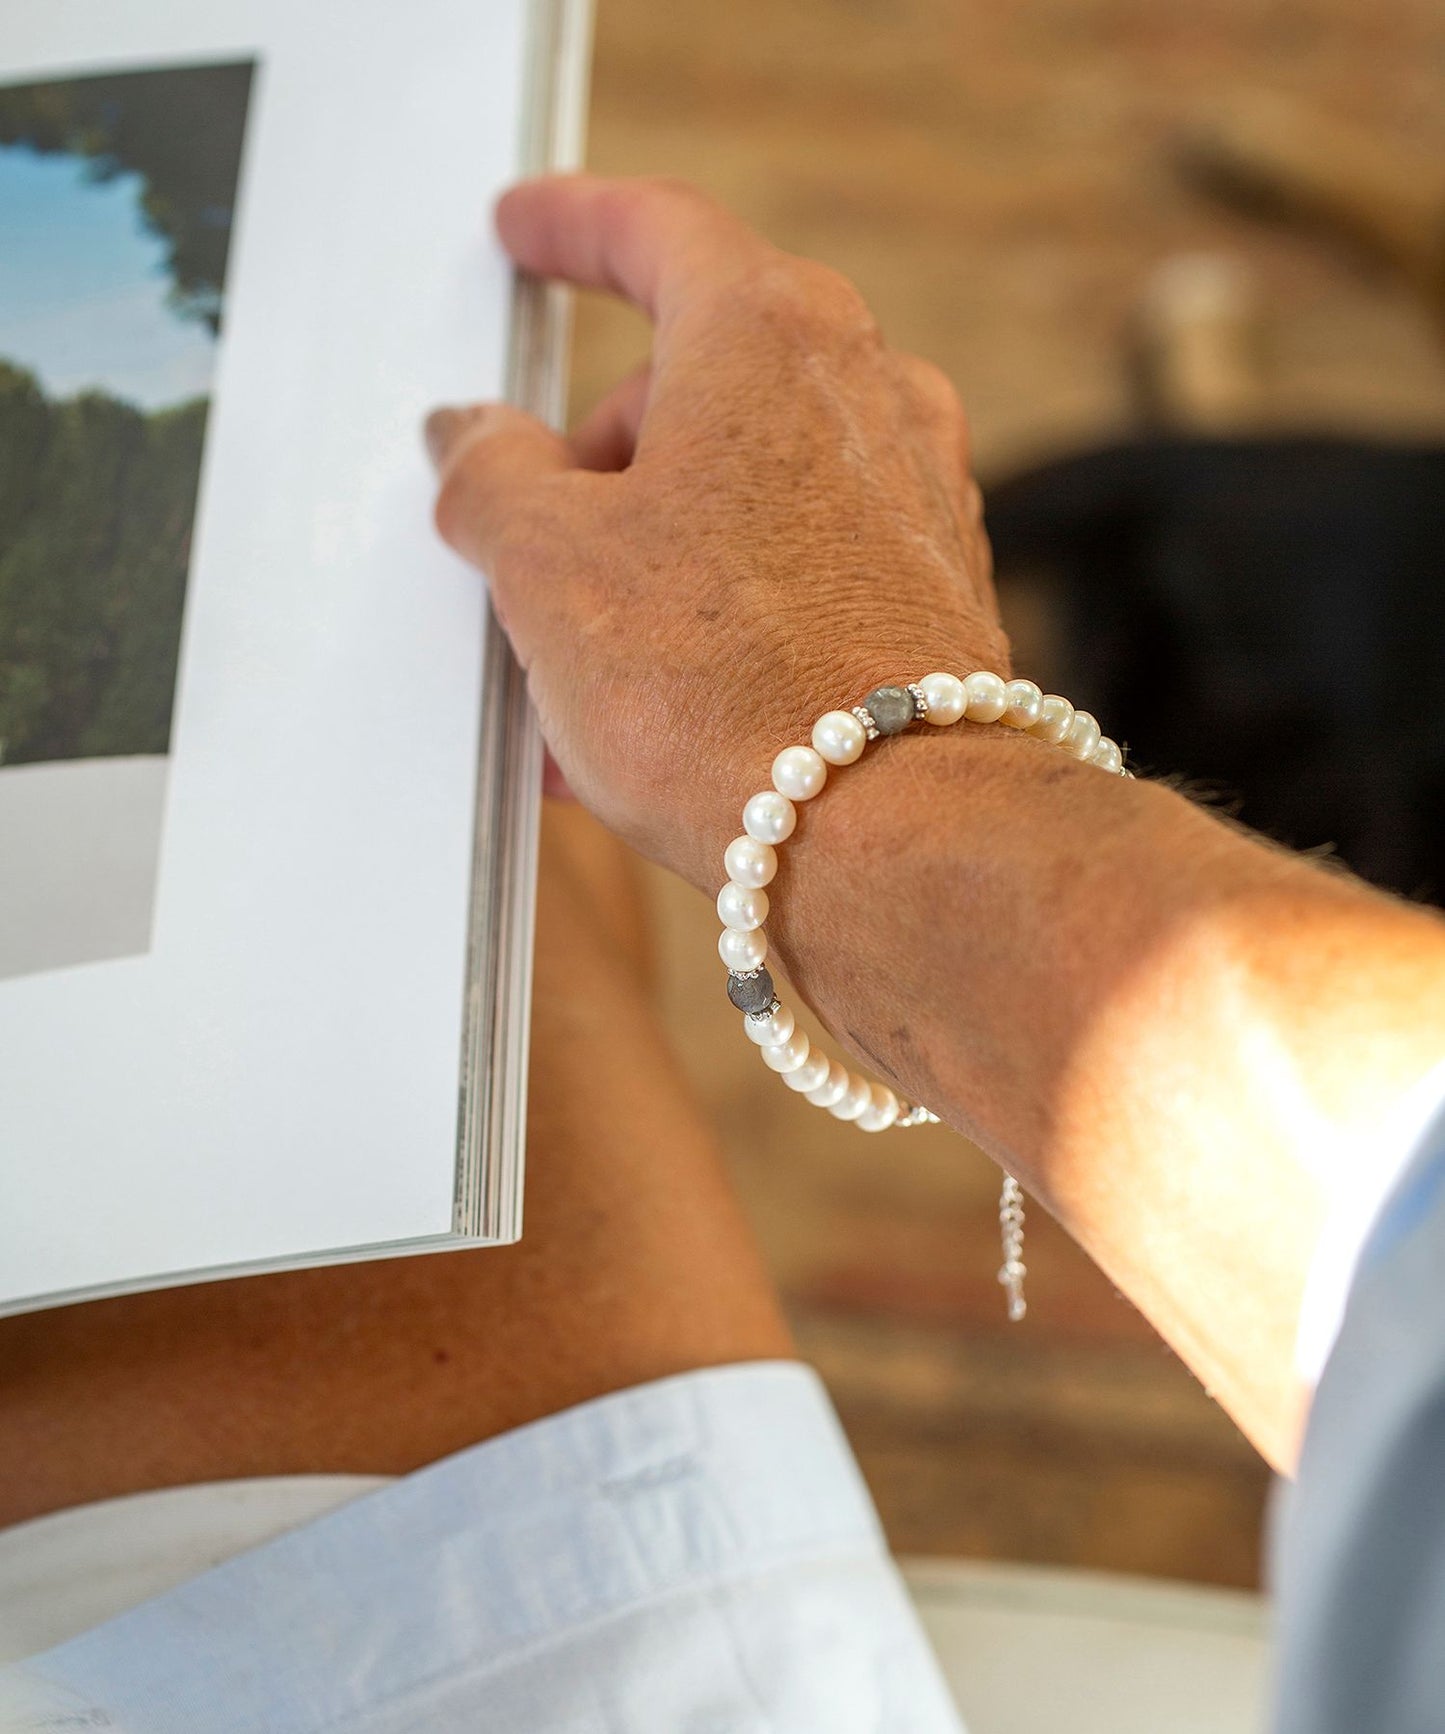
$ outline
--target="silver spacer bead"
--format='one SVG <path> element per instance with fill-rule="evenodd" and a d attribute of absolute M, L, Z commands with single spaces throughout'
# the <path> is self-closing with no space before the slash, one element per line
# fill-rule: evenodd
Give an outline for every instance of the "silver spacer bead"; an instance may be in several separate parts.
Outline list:
<path fill-rule="evenodd" d="M 851 714 L 863 725 L 867 739 L 870 743 L 879 738 L 880 732 L 870 712 L 862 704 L 852 708 Z"/>
<path fill-rule="evenodd" d="M 929 704 L 927 696 L 920 684 L 910 683 L 906 689 L 913 699 L 915 720 L 925 720 L 929 712 Z"/>
<path fill-rule="evenodd" d="M 758 1012 L 745 1014 L 749 1021 L 756 1021 L 760 1023 L 776 1014 L 781 1008 L 781 1001 L 775 997 L 769 1006 Z"/>
<path fill-rule="evenodd" d="M 895 1128 L 927 1124 L 939 1124 L 939 1117 L 920 1104 L 910 1105 L 905 1103 L 901 1106 L 899 1115 L 894 1122 Z"/>

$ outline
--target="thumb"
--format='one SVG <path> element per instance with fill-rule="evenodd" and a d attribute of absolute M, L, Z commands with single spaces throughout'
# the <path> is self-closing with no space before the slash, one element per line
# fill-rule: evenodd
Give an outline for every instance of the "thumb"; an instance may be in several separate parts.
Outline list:
<path fill-rule="evenodd" d="M 441 408 L 430 414 L 425 425 L 426 444 L 441 481 L 435 519 L 442 536 L 463 557 L 489 572 L 492 555 L 524 503 L 531 486 L 550 475 L 574 468 L 577 462 L 567 442 L 538 419 L 508 405 L 492 403 L 463 408 Z"/>

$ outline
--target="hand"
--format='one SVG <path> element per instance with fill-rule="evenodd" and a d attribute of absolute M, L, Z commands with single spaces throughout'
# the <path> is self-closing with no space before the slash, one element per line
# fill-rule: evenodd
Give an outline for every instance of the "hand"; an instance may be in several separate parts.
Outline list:
<path fill-rule="evenodd" d="M 436 519 L 446 540 L 489 575 L 495 607 L 523 665 L 551 753 L 576 795 L 639 850 L 712 889 L 719 851 L 779 749 L 803 741 L 821 711 L 855 704 L 878 682 L 912 680 L 934 669 L 1008 668 L 962 409 L 950 383 L 933 365 L 888 348 L 858 291 L 832 269 L 782 253 L 696 191 L 673 183 L 547 176 L 508 192 L 496 212 L 501 240 L 523 269 L 625 296 L 655 321 L 651 367 L 618 386 L 569 440 L 506 405 L 436 412 L 427 433 L 442 479 Z"/>
<path fill-rule="evenodd" d="M 1318 1171 L 1322 1149 L 1364 1176 L 1392 1105 L 1445 1052 L 1445 930 L 1439 920 L 1226 827 L 1161 784 L 1110 777 L 1014 731 L 967 727 L 869 755 L 788 844 L 786 890 L 767 926 L 790 981 L 848 1046 L 1007 1164 L 1130 1295 L 1276 1461 L 1288 1461 L 1298 1407 L 1293 1348 L 1302 1287 L 1327 1198 Z M 498 210 L 503 242 L 527 270 L 629 295 L 657 321 L 651 372 L 621 386 L 568 442 L 510 409 L 444 413 L 432 432 L 444 476 L 438 518 L 449 540 L 491 574 L 496 602 L 528 673 L 551 748 L 578 795 L 629 840 L 711 892 L 720 880 L 720 852 L 779 747 L 804 740 L 816 714 L 932 668 L 1007 667 L 958 402 L 933 368 L 887 349 L 854 290 L 830 271 L 780 254 L 696 194 L 666 184 L 544 179 L 512 192 Z"/>

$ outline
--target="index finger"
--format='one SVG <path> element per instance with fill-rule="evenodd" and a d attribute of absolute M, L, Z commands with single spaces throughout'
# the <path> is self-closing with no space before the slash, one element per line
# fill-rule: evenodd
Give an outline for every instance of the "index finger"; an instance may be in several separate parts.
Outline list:
<path fill-rule="evenodd" d="M 577 174 L 543 176 L 519 184 L 504 195 L 495 210 L 498 235 L 517 264 L 533 274 L 620 295 L 644 311 L 661 327 L 701 294 L 715 294 L 723 285 L 774 251 L 759 235 L 699 191 L 680 182 L 652 179 L 617 179 Z"/>

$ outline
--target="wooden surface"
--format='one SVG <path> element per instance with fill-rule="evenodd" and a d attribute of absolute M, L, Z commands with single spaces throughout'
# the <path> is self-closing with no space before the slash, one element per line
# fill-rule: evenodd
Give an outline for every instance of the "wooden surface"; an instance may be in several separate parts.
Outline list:
<path fill-rule="evenodd" d="M 1445 158 L 1445 12 L 1430 0 L 1195 1 L 1188 6 L 1149 0 L 670 0 L 600 0 L 590 162 L 601 171 L 682 174 L 715 191 L 780 243 L 839 265 L 865 288 L 893 342 L 926 353 L 950 371 L 971 409 L 983 476 L 1129 424 L 1126 337 L 1154 268 L 1180 251 L 1217 250 L 1248 264 L 1266 320 L 1266 419 L 1282 424 L 1445 432 L 1445 364 L 1427 313 L 1404 286 L 1324 239 L 1219 210 L 1175 170 L 1177 137 L 1239 91 L 1269 87 L 1310 98 L 1405 150 Z M 944 1129 L 865 1139 L 796 1100 L 755 1062 L 718 988 L 714 917 L 701 897 L 654 876 L 663 997 L 686 1060 L 718 1124 L 807 1350 L 827 1376 L 899 1549 L 1090 1565 L 1236 1584 L 1255 1583 L 1265 1474 L 1246 1444 L 1051 1222 L 1030 1220 L 1030 1319 L 1008 1328 L 996 1282 L 995 1171 Z M 573 402 L 584 409 L 645 352 L 645 330 L 635 317 L 593 300 L 580 309 Z"/>

